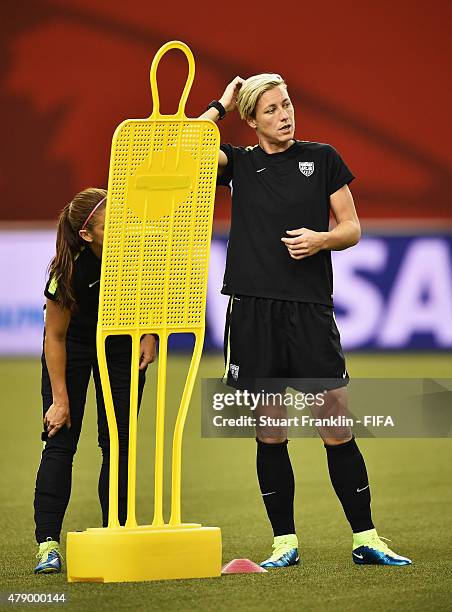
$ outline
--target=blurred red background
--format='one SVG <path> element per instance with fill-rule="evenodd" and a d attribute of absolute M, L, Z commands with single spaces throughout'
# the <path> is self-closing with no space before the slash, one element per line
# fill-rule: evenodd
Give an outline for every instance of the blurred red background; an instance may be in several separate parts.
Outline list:
<path fill-rule="evenodd" d="M 359 214 L 366 222 L 401 219 L 403 224 L 421 219 L 421 227 L 452 225 L 449 195 L 451 161 L 449 112 L 452 104 L 450 88 L 446 88 L 450 63 L 449 26 L 452 15 L 452 3 L 447 0 L 434 0 L 427 5 L 406 0 L 357 3 L 353 1 L 310 3 L 293 2 L 249 4 L 234 2 L 184 3 L 151 3 L 143 0 L 115 3 L 105 0 L 3 0 L 1 8 L 0 90 L 3 131 L 0 147 L 1 220 L 54 220 L 60 208 L 79 190 L 89 185 L 106 186 L 111 139 L 114 129 L 125 118 L 147 117 L 152 111 L 148 76 L 151 59 L 162 43 L 180 38 L 191 47 L 196 59 L 196 79 L 186 108 L 188 116 L 198 116 L 236 74 L 246 77 L 257 72 L 274 71 L 284 75 L 296 108 L 297 138 L 332 143 L 359 179 L 352 184 Z M 162 112 L 174 112 L 187 73 L 184 57 L 172 51 L 162 63 L 158 73 Z M 223 140 L 237 144 L 254 144 L 254 134 L 235 116 L 228 116 L 220 125 Z M 219 225 L 228 219 L 229 209 L 226 190 L 219 190 L 215 219 Z"/>

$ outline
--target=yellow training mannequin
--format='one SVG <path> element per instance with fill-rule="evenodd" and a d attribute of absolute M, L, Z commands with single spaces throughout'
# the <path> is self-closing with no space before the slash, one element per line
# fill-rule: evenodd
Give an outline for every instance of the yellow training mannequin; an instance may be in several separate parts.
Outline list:
<path fill-rule="evenodd" d="M 185 116 L 185 104 L 193 81 L 195 68 L 193 54 L 184 43 L 174 41 L 164 45 L 154 57 L 151 68 L 152 114 L 147 120 L 125 120 L 116 128 L 112 143 L 102 264 L 97 341 L 98 360 L 110 434 L 110 468 L 109 523 L 107 528 L 68 533 L 67 546 L 68 581 L 122 581 L 217 576 L 221 574 L 221 534 L 219 529 L 181 523 L 181 454 L 183 429 L 201 356 L 204 337 L 208 263 L 219 148 L 219 133 L 215 124 L 208 120 L 190 119 Z M 141 336 L 147 333 L 158 333 L 159 344 L 156 429 L 154 517 L 151 526 L 137 526 L 135 511 L 136 493 L 136 453 L 139 357 Z M 118 436 L 105 354 L 105 339 L 111 334 L 129 334 L 132 338 L 127 523 L 121 528 L 118 521 Z M 168 337 L 171 333 L 194 333 L 195 345 L 173 435 L 172 462 L 171 515 L 167 525 L 163 516 L 163 483 L 166 373 Z M 188 59 L 189 71 L 177 112 L 173 115 L 160 115 L 156 73 L 161 57 L 171 49 L 180 49 Z"/>

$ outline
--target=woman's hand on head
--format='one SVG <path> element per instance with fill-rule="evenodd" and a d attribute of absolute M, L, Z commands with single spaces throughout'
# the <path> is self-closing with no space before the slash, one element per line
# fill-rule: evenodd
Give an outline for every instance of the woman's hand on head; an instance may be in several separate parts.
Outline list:
<path fill-rule="evenodd" d="M 139 369 L 142 370 L 146 369 L 147 366 L 155 360 L 156 356 L 156 338 L 151 334 L 147 334 L 141 339 L 140 346 L 140 362 Z"/>
<path fill-rule="evenodd" d="M 71 427 L 70 412 L 68 399 L 62 401 L 54 401 L 50 407 L 46 412 L 44 418 L 44 427 L 46 428 L 49 438 L 53 437 L 65 424 L 69 428 Z"/>
<path fill-rule="evenodd" d="M 236 107 L 236 102 L 238 93 L 244 81 L 244 79 L 237 75 L 227 86 L 224 92 L 219 101 L 223 106 L 227 113 L 233 111 Z"/>

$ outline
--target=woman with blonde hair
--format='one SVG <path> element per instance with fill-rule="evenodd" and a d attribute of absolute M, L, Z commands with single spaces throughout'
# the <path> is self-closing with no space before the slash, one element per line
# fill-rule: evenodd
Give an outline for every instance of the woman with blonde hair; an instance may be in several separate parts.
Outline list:
<path fill-rule="evenodd" d="M 343 250 L 356 245 L 362 234 L 349 185 L 355 178 L 334 147 L 328 144 L 295 139 L 295 110 L 284 79 L 277 73 L 262 73 L 243 80 L 237 76 L 226 88 L 221 98 L 210 103 L 202 117 L 217 121 L 236 108 L 254 133 L 257 145 L 245 147 L 221 144 L 218 163 L 218 183 L 231 188 L 232 204 L 231 225 L 222 293 L 229 295 L 225 335 L 225 382 L 239 390 L 259 390 L 266 378 L 272 392 L 284 393 L 288 386 L 303 392 L 317 386 L 324 404 L 315 408 L 318 416 L 347 416 L 347 392 L 348 374 L 334 315 L 331 251 Z M 317 427 L 325 448 L 330 479 L 352 530 L 352 559 L 356 564 L 409 565 L 411 560 L 393 553 L 378 535 L 372 520 L 370 489 L 365 463 L 350 427 Z M 280 568 L 299 564 L 298 543 L 294 519 L 294 499 L 295 481 L 288 450 L 287 428 L 274 428 L 272 432 L 257 426 L 257 473 L 262 497 L 274 534 L 273 552 L 261 565 L 265 568 Z M 335 227 L 329 229 L 330 213 L 335 218 Z"/>
<path fill-rule="evenodd" d="M 63 209 L 59 218 L 56 243 L 56 253 L 49 266 L 49 277 L 44 293 L 46 298 L 44 343 L 42 359 L 42 381 L 41 386 L 44 426 L 42 437 L 44 445 L 37 475 L 34 502 L 38 564 L 34 570 L 36 574 L 61 572 L 62 559 L 59 547 L 61 528 L 71 491 L 72 465 L 81 430 L 88 384 L 92 373 L 96 392 L 98 435 L 98 443 L 103 453 L 98 485 L 103 527 L 108 523 L 109 458 L 109 436 L 96 352 L 96 333 L 104 226 L 107 193 L 104 189 L 90 188 L 79 193 Z M 126 519 L 131 344 L 129 336 L 110 336 L 106 343 L 107 362 L 118 429 L 119 445 L 119 521 L 122 526 Z M 152 334 L 142 337 L 139 379 L 139 402 L 142 395 L 147 365 L 155 360 L 156 340 Z"/>

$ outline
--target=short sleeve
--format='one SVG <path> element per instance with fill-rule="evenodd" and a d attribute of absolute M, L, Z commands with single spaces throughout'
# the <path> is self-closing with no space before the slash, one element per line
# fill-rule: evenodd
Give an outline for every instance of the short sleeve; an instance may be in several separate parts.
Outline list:
<path fill-rule="evenodd" d="M 53 301 L 57 301 L 57 281 L 52 276 L 47 282 L 45 287 L 44 292 L 45 297 Z"/>
<path fill-rule="evenodd" d="M 221 144 L 220 148 L 225 154 L 227 156 L 228 162 L 226 166 L 223 170 L 222 174 L 217 177 L 217 185 L 228 186 L 233 178 L 233 146 L 229 144 Z"/>
<path fill-rule="evenodd" d="M 328 170 L 327 179 L 328 195 L 331 195 L 345 185 L 351 183 L 355 177 L 345 163 L 335 148 L 330 146 L 328 149 L 328 161 L 327 166 Z"/>

